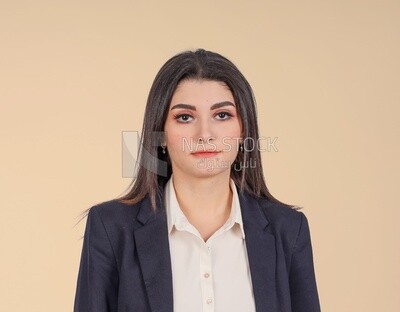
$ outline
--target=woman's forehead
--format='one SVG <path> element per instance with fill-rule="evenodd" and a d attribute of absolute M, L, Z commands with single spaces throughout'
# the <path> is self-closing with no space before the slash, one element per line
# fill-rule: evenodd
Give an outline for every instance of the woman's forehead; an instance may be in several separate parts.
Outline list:
<path fill-rule="evenodd" d="M 223 100 L 228 101 L 234 102 L 234 98 L 231 90 L 227 87 L 225 83 L 219 81 L 203 80 L 185 80 L 180 82 L 173 95 L 171 102 L 190 101 L 199 102 L 206 102 L 212 104 L 223 101 Z M 188 104 L 196 104 L 194 103 L 185 103 Z"/>

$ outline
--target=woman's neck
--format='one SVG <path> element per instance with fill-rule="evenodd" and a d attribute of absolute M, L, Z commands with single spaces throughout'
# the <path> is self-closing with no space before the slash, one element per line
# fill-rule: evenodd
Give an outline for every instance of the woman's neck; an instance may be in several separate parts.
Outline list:
<path fill-rule="evenodd" d="M 227 174 L 222 174 L 210 177 L 203 177 L 199 178 L 195 177 L 189 177 L 182 174 L 174 174 L 172 177 L 178 203 L 186 216 L 194 218 L 202 217 L 207 219 L 212 218 L 224 217 L 229 216 L 232 199 L 232 192 L 229 185 L 230 181 L 229 171 Z"/>

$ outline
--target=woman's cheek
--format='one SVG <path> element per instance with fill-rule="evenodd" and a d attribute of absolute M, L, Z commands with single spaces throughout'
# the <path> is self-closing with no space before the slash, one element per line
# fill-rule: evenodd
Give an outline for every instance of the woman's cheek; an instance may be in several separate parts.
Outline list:
<path fill-rule="evenodd" d="M 184 142 L 188 140 L 184 137 L 180 135 L 168 135 L 167 145 L 168 145 L 175 150 L 181 150 L 185 147 Z"/>

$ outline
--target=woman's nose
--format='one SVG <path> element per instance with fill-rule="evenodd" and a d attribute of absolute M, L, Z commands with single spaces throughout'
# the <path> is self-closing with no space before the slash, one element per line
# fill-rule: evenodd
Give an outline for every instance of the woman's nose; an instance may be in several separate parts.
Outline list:
<path fill-rule="evenodd" d="M 211 126 L 209 121 L 207 120 L 203 120 L 198 124 L 198 128 L 197 135 L 195 139 L 197 139 L 197 141 L 205 144 L 210 143 L 208 142 L 216 138 L 213 132 L 212 126 Z"/>

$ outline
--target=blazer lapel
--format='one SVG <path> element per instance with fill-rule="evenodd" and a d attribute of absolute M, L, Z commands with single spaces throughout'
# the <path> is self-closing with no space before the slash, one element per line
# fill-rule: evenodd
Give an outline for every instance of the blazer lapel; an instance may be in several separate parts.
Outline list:
<path fill-rule="evenodd" d="M 269 223 L 261 209 L 256 199 L 245 193 L 241 193 L 238 188 L 238 193 L 241 209 L 245 235 L 245 239 L 249 263 L 256 309 L 257 312 L 273 312 L 278 310 L 278 304 L 276 294 L 275 274 L 276 266 L 275 237 L 266 231 Z"/>
<path fill-rule="evenodd" d="M 159 196 L 157 206 L 158 209 L 156 215 L 152 212 L 149 199 L 147 197 L 142 201 L 140 210 L 137 217 L 136 229 L 134 231 L 135 242 L 139 260 L 149 300 L 151 311 L 164 312 L 173 312 L 173 294 L 172 273 L 167 226 L 167 222 L 164 205 Z"/>

